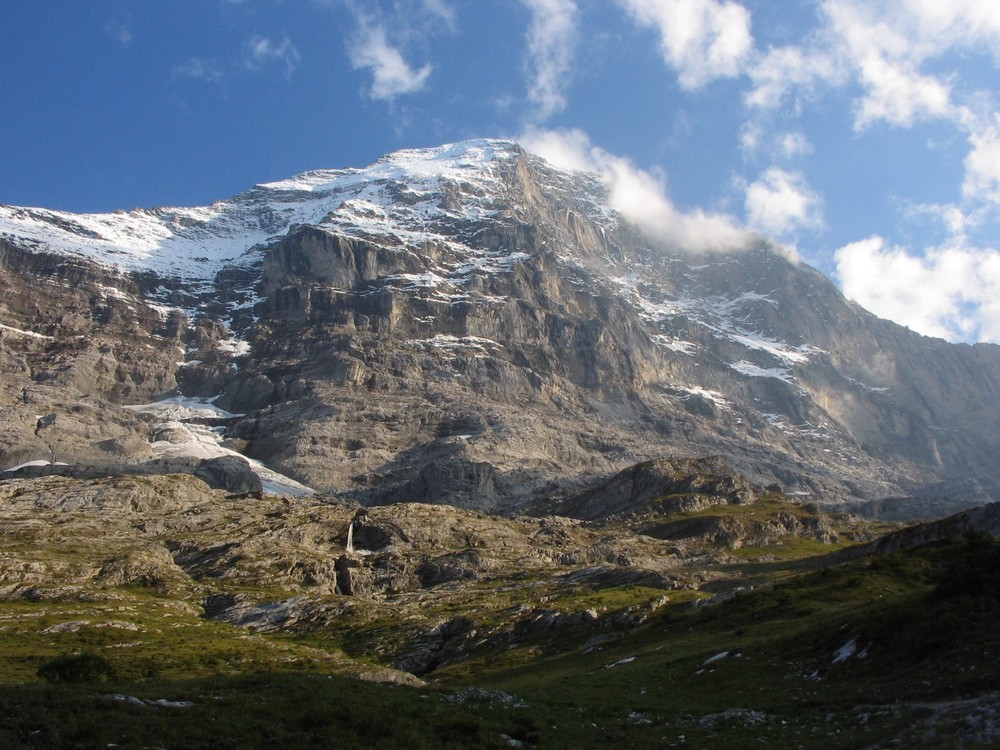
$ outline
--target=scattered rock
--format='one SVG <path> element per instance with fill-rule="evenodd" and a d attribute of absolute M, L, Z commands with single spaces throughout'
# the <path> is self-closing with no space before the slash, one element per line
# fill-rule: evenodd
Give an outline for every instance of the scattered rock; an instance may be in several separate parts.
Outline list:
<path fill-rule="evenodd" d="M 565 628 L 584 626 L 592 626 L 598 623 L 599 615 L 595 609 L 590 609 L 574 612 L 569 612 L 551 609 L 529 608 L 519 616 L 513 627 L 513 633 L 517 636 L 535 635 Z"/>
<path fill-rule="evenodd" d="M 756 726 L 769 720 L 768 714 L 755 710 L 739 708 L 731 708 L 721 712 L 707 715 L 698 720 L 699 727 L 714 729 L 723 726 Z"/>
<path fill-rule="evenodd" d="M 188 708 L 194 705 L 194 701 L 172 701 L 165 699 L 142 699 L 132 696 L 121 694 L 108 694 L 103 697 L 109 700 L 126 703 L 137 706 L 146 707 L 171 708 Z"/>
<path fill-rule="evenodd" d="M 113 621 L 98 621 L 94 622 L 85 620 L 78 620 L 76 621 L 69 621 L 53 625 L 39 631 L 40 634 L 45 634 L 76 633 L 84 629 L 100 629 L 111 628 L 135 632 L 142 630 L 137 624 L 131 622 L 115 620 Z"/>
<path fill-rule="evenodd" d="M 415 675 L 407 672 L 391 669 L 381 669 L 375 671 L 363 672 L 357 677 L 361 680 L 369 682 L 409 687 L 425 687 L 428 683 Z"/>
<path fill-rule="evenodd" d="M 313 618 L 317 612 L 317 606 L 306 597 L 299 596 L 288 599 L 256 605 L 237 597 L 233 605 L 223 609 L 218 609 L 222 601 L 213 601 L 210 605 L 214 612 L 210 619 L 246 628 L 255 632 L 267 633 L 292 627 L 299 621 Z"/>
<path fill-rule="evenodd" d="M 525 708 L 528 704 L 511 694 L 503 691 L 486 689 L 477 687 L 468 687 L 456 692 L 443 695 L 442 699 L 447 702 L 461 705 L 476 704 L 499 705 L 512 708 Z"/>
<path fill-rule="evenodd" d="M 173 558 L 165 546 L 150 545 L 141 549 L 131 551 L 105 561 L 98 572 L 96 580 L 102 584 L 109 586 L 137 586 L 165 591 L 178 586 L 191 583 L 191 579 L 175 563 Z"/>
<path fill-rule="evenodd" d="M 729 651 L 724 651 L 713 655 L 715 656 L 710 657 L 703 662 L 701 666 L 706 666 L 713 663 L 717 662 L 728 657 L 730 653 Z"/>
<path fill-rule="evenodd" d="M 727 504 L 749 504 L 756 501 L 761 491 L 727 465 L 724 459 L 718 456 L 704 459 L 663 459 L 644 462 L 623 470 L 606 482 L 562 503 L 559 507 L 559 514 L 587 520 L 645 513 L 651 510 L 660 513 L 701 510 L 712 505 Z"/>
<path fill-rule="evenodd" d="M 604 669 L 609 669 L 626 664 L 634 662 L 638 657 L 633 656 L 631 657 L 627 657 L 615 662 L 611 663 L 605 665 Z"/>
<path fill-rule="evenodd" d="M 353 596 L 365 593 L 362 584 L 366 577 L 362 575 L 362 559 L 343 554 L 335 563 L 335 568 L 337 580 L 336 592 L 346 596 Z"/>

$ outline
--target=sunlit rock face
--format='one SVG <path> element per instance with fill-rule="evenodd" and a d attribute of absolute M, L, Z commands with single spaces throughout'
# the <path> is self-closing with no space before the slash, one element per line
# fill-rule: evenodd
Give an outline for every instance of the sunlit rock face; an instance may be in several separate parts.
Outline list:
<path fill-rule="evenodd" d="M 0 206 L 0 411 L 0 468 L 39 461 L 108 465 L 241 453 L 273 472 L 264 489 L 323 492 L 368 504 L 415 501 L 503 511 L 554 508 L 630 466 L 660 457 L 720 456 L 753 481 L 823 504 L 913 497 L 888 504 L 896 514 L 937 515 L 1000 496 L 995 457 L 1000 446 L 1000 348 L 956 345 L 914 334 L 850 304 L 818 271 L 794 263 L 764 240 L 748 241 L 746 249 L 692 254 L 679 250 L 670 237 L 644 234 L 607 206 L 606 188 L 595 175 L 558 171 L 509 141 L 472 141 L 433 149 L 395 152 L 365 169 L 321 170 L 255 188 L 209 207 L 144 210 L 87 216 Z M 180 395 L 188 411 L 166 416 L 160 410 L 125 408 Z"/>

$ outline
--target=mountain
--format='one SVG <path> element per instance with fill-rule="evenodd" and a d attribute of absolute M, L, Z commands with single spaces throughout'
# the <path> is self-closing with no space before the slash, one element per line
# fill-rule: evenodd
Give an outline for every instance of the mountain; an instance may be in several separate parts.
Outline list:
<path fill-rule="evenodd" d="M 390 154 L 365 169 L 320 170 L 264 185 L 203 208 L 166 208 L 87 216 L 34 208 L 0 207 L 0 467 L 62 462 L 36 472 L 72 472 L 72 466 L 163 471 L 221 454 L 245 455 L 271 491 L 330 496 L 367 505 L 414 501 L 498 512 L 600 512 L 602 488 L 614 487 L 608 513 L 638 502 L 614 476 L 648 460 L 715 456 L 759 486 L 774 485 L 800 499 L 898 517 L 931 517 L 999 498 L 1000 346 L 948 344 L 879 319 L 849 301 L 820 272 L 792 260 L 763 238 L 740 250 L 690 253 L 661 236 L 650 236 L 608 207 L 608 189 L 596 175 L 558 170 L 512 142 L 480 140 Z"/>
<path fill-rule="evenodd" d="M 560 171 L 511 142 L 474 141 L 394 153 L 365 169 L 319 171 L 260 186 L 211 206 L 86 215 L 0 206 L 0 470 L 0 715 L 3 747 L 256 746 L 262 737 L 293 747 L 747 747 L 995 746 L 1000 736 L 997 504 L 907 528 L 891 521 L 938 516 L 999 498 L 997 399 L 1000 347 L 948 345 L 882 321 L 845 300 L 828 280 L 759 237 L 740 250 L 687 253 L 665 236 L 650 236 L 608 207 L 608 189 L 596 175 Z"/>

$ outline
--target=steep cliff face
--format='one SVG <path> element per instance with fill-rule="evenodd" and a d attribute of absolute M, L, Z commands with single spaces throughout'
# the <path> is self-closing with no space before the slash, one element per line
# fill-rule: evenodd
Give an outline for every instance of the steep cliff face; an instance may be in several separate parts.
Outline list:
<path fill-rule="evenodd" d="M 144 425 L 120 404 L 148 400 L 175 389 L 177 364 L 182 359 L 181 336 L 188 324 L 177 314 L 162 314 L 140 301 L 140 288 L 132 281 L 109 287 L 107 271 L 91 264 L 55 255 L 25 253 L 9 243 L 0 241 L 0 455 L 3 468 L 33 460 L 97 464 L 131 462 L 152 458 Z"/>
<path fill-rule="evenodd" d="M 824 504 L 908 494 L 970 480 L 1000 498 L 1000 477 L 992 459 L 1000 445 L 1000 347 L 957 346 L 919 336 L 849 304 L 817 271 L 791 262 L 763 240 L 745 251 L 691 255 L 672 250 L 664 239 L 644 236 L 605 205 L 605 187 L 592 175 L 558 171 L 509 142 L 477 141 L 429 150 L 398 152 L 363 170 L 319 171 L 265 186 L 205 209 L 170 209 L 108 217 L 73 217 L 25 209 L 0 210 L 5 283 L 16 291 L 4 311 L 5 408 L 9 411 L 0 464 L 40 458 L 23 394 L 52 376 L 59 387 L 94 399 L 123 422 L 122 436 L 146 436 L 133 415 L 114 405 L 152 400 L 178 386 L 185 396 L 208 398 L 227 411 L 226 445 L 322 491 L 368 503 L 423 501 L 510 510 L 529 502 L 541 510 L 631 464 L 665 456 L 720 455 L 758 484 L 777 484 Z M 47 262 L 80 268 L 94 280 L 51 289 L 40 282 Z M 60 461 L 106 460 L 95 438 L 85 437 Z M 32 287 L 45 301 L 44 310 L 77 309 L 83 328 L 29 307 Z M 59 359 L 58 350 L 77 334 L 89 343 Z M 156 235 L 130 246 L 128 231 Z M 142 459 L 145 444 L 127 459 Z"/>

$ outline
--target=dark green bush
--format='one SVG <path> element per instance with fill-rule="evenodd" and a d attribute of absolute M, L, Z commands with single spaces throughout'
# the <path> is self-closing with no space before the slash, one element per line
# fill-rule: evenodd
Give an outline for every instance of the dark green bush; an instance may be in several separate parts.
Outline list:
<path fill-rule="evenodd" d="M 36 672 L 39 677 L 50 683 L 85 683 L 108 680 L 114 678 L 114 670 L 110 663 L 102 656 L 90 653 L 60 655 L 42 664 Z"/>
<path fill-rule="evenodd" d="M 986 534 L 974 531 L 966 534 L 954 559 L 945 567 L 936 591 L 940 596 L 949 597 L 965 596 L 978 597 L 1000 605 L 1000 540 Z"/>

